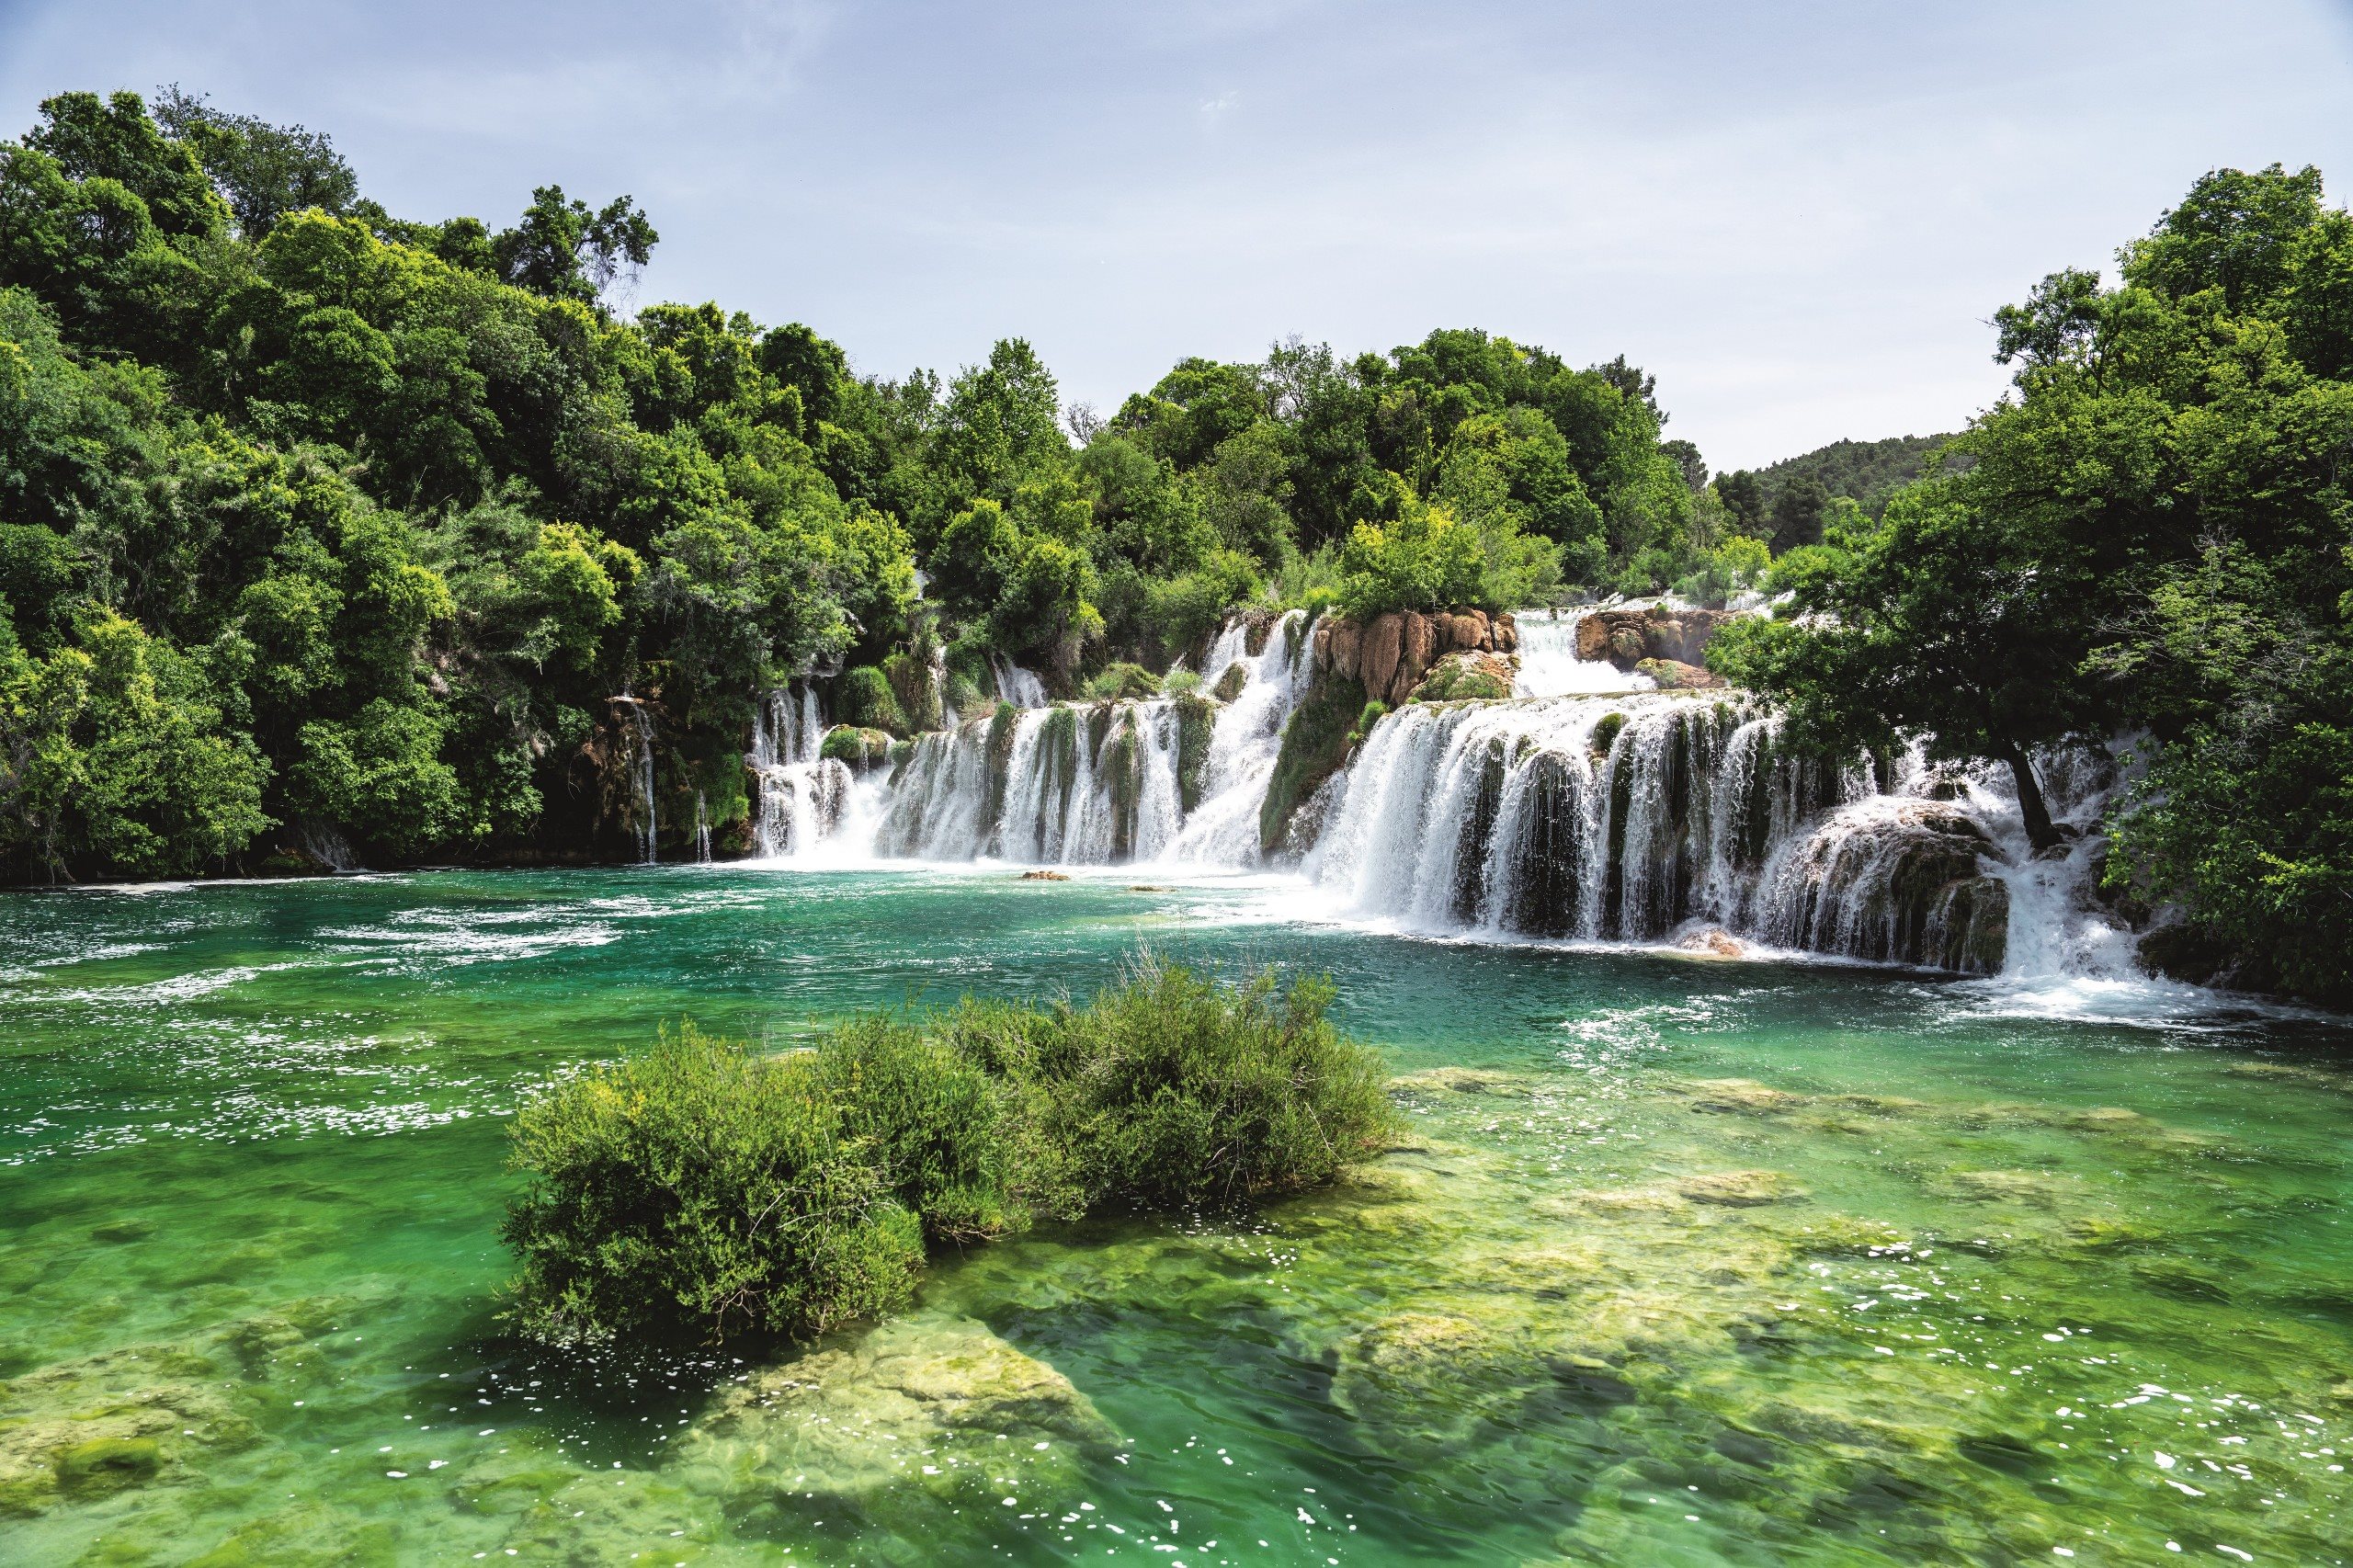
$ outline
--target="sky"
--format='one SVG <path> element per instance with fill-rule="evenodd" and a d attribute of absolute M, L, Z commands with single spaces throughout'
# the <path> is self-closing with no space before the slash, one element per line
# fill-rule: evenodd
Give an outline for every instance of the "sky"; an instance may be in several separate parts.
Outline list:
<path fill-rule="evenodd" d="M 712 299 L 769 324 L 799 319 L 842 344 L 862 372 L 954 371 L 1006 335 L 1027 336 L 1059 375 L 1065 401 L 1110 412 L 1187 355 L 1254 359 L 1293 334 L 1351 353 L 1414 342 L 1437 326 L 1479 326 L 1586 365 L 1623 354 L 1653 373 L 1671 425 L 1719 470 L 1766 463 L 1837 438 L 1950 431 L 2002 393 L 2006 374 L 1989 358 L 1992 312 L 2059 267 L 2106 265 L 2210 167 L 2316 164 L 2353 192 L 2353 2 L 1972 4 L 1398 4 L 1319 0 L 858 5 L 807 0 L 334 5 L 318 0 L 0 0 L 0 135 L 21 134 L 51 92 L 179 84 L 226 108 L 330 133 L 373 198 L 402 217 L 511 222 L 541 183 L 594 201 L 632 195 L 662 233 L 636 301 Z"/>

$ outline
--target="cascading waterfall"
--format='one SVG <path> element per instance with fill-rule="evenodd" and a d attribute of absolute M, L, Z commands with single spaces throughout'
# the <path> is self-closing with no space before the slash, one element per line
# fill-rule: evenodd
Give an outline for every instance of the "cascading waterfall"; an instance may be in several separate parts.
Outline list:
<path fill-rule="evenodd" d="M 1162 699 L 1017 707 L 921 738 L 893 779 L 876 843 L 881 856 L 937 860 L 997 859 L 1024 863 L 1085 865 L 1150 861 L 1213 867 L 1249 867 L 1258 859 L 1256 815 L 1279 749 L 1282 729 L 1304 685 L 1310 644 L 1304 614 L 1294 610 L 1273 623 L 1233 621 L 1220 631 L 1204 662 L 1205 687 L 1228 694 L 1222 701 L 1196 691 Z"/>
<path fill-rule="evenodd" d="M 854 780 L 846 764 L 822 756 L 825 728 L 813 689 L 803 685 L 796 697 L 789 687 L 769 690 L 756 709 L 751 746 L 745 759 L 756 784 L 752 840 L 754 854 L 763 859 L 805 856 L 841 826 L 851 798 Z"/>
<path fill-rule="evenodd" d="M 642 702 L 625 692 L 618 700 L 629 715 L 632 747 L 630 769 L 635 788 L 641 861 L 650 864 L 656 860 L 658 844 L 655 797 L 654 739 L 652 718 Z"/>
<path fill-rule="evenodd" d="M 2054 817 L 2083 835 L 2066 855 L 2034 857 L 2005 769 L 1930 765 L 1921 754 L 1833 767 L 1782 744 L 1779 717 L 1742 694 L 1643 691 L 1615 667 L 1574 659 L 1574 618 L 1520 618 L 1521 683 L 1561 690 L 1506 701 L 1409 704 L 1383 717 L 1301 817 L 1320 825 L 1299 869 L 1327 909 L 1416 931 L 1692 946 L 1730 952 L 1750 944 L 1976 973 L 2130 970 L 2131 937 L 2092 907 L 2085 892 L 2113 764 L 2097 752 L 2039 757 Z M 1199 688 L 1154 699 L 1051 703 L 1028 671 L 995 666 L 1003 704 L 995 714 L 918 737 L 888 776 L 857 788 L 847 767 L 817 760 L 823 728 L 812 691 L 769 694 L 749 760 L 761 782 L 755 843 L 762 855 L 801 857 L 827 835 L 890 858 L 1079 866 L 1154 862 L 1172 869 L 1260 868 L 1259 817 L 1288 721 L 1311 685 L 1313 629 L 1296 610 L 1271 623 L 1237 619 L 1220 630 L 1200 662 Z"/>
<path fill-rule="evenodd" d="M 1528 698 L 1653 690 L 1656 684 L 1650 676 L 1622 672 L 1608 661 L 1581 661 L 1576 653 L 1577 625 L 1586 616 L 1585 610 L 1523 611 L 1517 614 L 1518 670 L 1514 695 Z"/>
<path fill-rule="evenodd" d="M 1202 679 L 1214 689 L 1238 666 L 1244 673 L 1241 687 L 1216 714 L 1198 786 L 1198 803 L 1187 817 L 1167 858 L 1183 863 L 1238 868 L 1256 865 L 1260 856 L 1258 814 L 1279 756 L 1283 729 L 1306 686 L 1313 631 L 1303 612 L 1293 609 L 1266 631 L 1259 653 L 1250 653 L 1251 626 L 1238 619 L 1222 629 L 1203 664 Z"/>
<path fill-rule="evenodd" d="M 1867 767 L 1830 767 L 1781 746 L 1779 718 L 1745 702 L 1639 696 L 1406 708 L 1380 721 L 1347 775 L 1337 809 L 1304 869 L 1346 910 L 1410 928 L 1648 943 L 1715 927 L 1774 946 L 1984 973 L 2003 967 L 2009 886 L 1995 870 L 2010 855 L 1975 802 L 1934 799 L 1934 777 L 1917 774 L 1918 794 L 1880 794 Z"/>
<path fill-rule="evenodd" d="M 991 665 L 997 699 L 1019 708 L 1042 708 L 1049 704 L 1050 699 L 1042 680 L 1037 674 L 998 655 L 992 657 Z"/>

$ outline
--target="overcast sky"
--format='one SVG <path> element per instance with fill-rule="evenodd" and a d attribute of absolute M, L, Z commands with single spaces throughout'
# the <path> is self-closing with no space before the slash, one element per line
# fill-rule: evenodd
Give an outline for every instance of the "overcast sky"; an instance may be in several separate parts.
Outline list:
<path fill-rule="evenodd" d="M 1763 463 L 1836 438 L 1949 430 L 2000 392 L 1986 318 L 2059 266 L 2104 264 L 2210 166 L 2315 163 L 2353 188 L 2353 13 L 2345 3 L 2126 4 L 1347 4 L 1335 0 L 856 5 L 834 0 L 575 0 L 546 6 L 428 0 L 360 6 L 288 0 L 0 0 L 0 134 L 21 133 L 49 92 L 178 83 L 230 108 L 330 132 L 373 197 L 402 216 L 510 222 L 541 182 L 595 200 L 633 194 L 663 234 L 638 300 L 717 300 L 768 324 L 801 319 L 840 342 L 865 371 L 972 362 L 1000 335 L 1028 335 L 1061 377 L 1064 397 L 1109 410 L 1188 353 L 1245 359 L 1292 333 L 1352 352 L 1416 340 L 1435 325 L 1478 325 L 1588 363 L 1623 352 L 1655 374 L 1671 425 L 1720 468 Z"/>

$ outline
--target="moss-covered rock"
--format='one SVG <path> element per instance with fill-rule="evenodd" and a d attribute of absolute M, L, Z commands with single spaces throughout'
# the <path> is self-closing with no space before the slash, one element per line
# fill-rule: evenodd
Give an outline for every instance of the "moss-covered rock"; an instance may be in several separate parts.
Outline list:
<path fill-rule="evenodd" d="M 1217 704 L 1195 690 L 1177 695 L 1174 701 L 1178 724 L 1177 780 L 1180 811 L 1190 813 L 1199 804 L 1204 769 L 1216 724 Z"/>
<path fill-rule="evenodd" d="M 1086 682 L 1085 696 L 1091 699 L 1117 701 L 1146 699 L 1162 694 L 1162 683 L 1159 677 L 1140 665 L 1121 661 L 1109 665 Z"/>
<path fill-rule="evenodd" d="M 1239 696 L 1248 681 L 1248 670 L 1243 663 L 1237 661 L 1228 665 L 1218 676 L 1211 689 L 1211 695 L 1222 701 L 1231 701 Z"/>
<path fill-rule="evenodd" d="M 1318 674 L 1286 724 L 1277 761 L 1260 812 L 1261 848 L 1270 852 L 1281 844 L 1294 813 L 1310 796 L 1345 765 L 1351 747 L 1352 726 L 1369 699 L 1361 681 L 1328 673 Z"/>
<path fill-rule="evenodd" d="M 1458 652 L 1440 660 L 1413 690 L 1408 701 L 1431 702 L 1467 700 L 1499 700 L 1511 697 L 1515 684 L 1510 668 L 1493 654 Z"/>
<path fill-rule="evenodd" d="M 888 761 L 895 743 L 889 733 L 877 729 L 838 725 L 825 733 L 821 747 L 821 757 L 839 761 L 861 775 Z"/>

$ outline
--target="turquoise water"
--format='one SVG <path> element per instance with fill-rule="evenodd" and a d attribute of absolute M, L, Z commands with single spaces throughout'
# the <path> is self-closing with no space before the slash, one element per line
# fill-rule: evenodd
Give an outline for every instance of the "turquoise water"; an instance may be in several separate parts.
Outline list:
<path fill-rule="evenodd" d="M 1279 890 L 1219 883 L 1137 891 L 1112 878 L 1026 884 L 1000 872 L 668 869 L 414 876 L 10 895 L 0 917 L 0 1561 L 126 1563 L 1009 1562 L 1672 1563 L 2340 1562 L 2353 1555 L 2344 1430 L 2353 1420 L 2353 1031 L 2169 995 L 2033 994 L 1857 968 L 1739 963 L 1642 952 L 1449 945 L 1283 921 Z M 1345 1024 L 1392 1056 L 1415 1135 L 1353 1182 L 1248 1218 L 1081 1228 L 943 1260 L 907 1321 L 826 1346 L 580 1362 L 513 1342 L 497 1321 L 505 1117 L 531 1087 L 579 1062 L 639 1050 L 673 1018 L 783 1046 L 847 1010 L 986 995 L 1083 997 L 1142 949 L 1220 968 L 1268 963 L 1332 974 Z"/>

